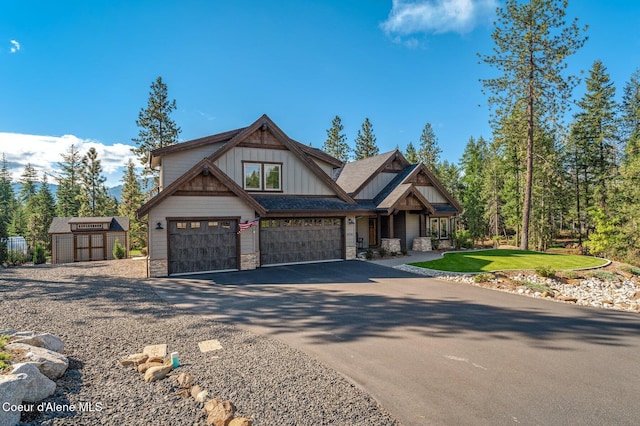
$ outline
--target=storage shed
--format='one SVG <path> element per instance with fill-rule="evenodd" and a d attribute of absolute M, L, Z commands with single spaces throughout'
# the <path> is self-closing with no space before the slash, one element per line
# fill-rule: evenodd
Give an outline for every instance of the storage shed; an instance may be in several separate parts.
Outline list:
<path fill-rule="evenodd" d="M 129 217 L 55 217 L 52 222 L 48 232 L 51 236 L 51 263 L 66 263 L 82 261 L 107 260 L 114 259 L 113 253 L 113 247 L 116 239 L 125 247 L 126 255 L 129 256 L 129 242 L 128 238 L 129 224 Z"/>

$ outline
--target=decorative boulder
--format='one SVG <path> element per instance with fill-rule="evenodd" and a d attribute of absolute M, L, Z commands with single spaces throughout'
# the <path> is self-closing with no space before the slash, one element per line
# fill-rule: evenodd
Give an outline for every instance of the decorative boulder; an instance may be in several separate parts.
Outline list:
<path fill-rule="evenodd" d="M 145 354 L 141 353 L 136 353 L 138 354 L 134 354 L 130 355 L 126 358 L 120 361 L 123 366 L 131 365 L 136 366 L 143 364 L 148 360 L 149 356 Z"/>
<path fill-rule="evenodd" d="M 32 333 L 33 335 L 15 340 L 11 343 L 21 343 L 33 346 L 38 347 L 44 348 L 55 352 L 62 353 L 64 352 L 64 344 L 61 339 L 51 334 L 47 333 L 38 334 Z"/>
<path fill-rule="evenodd" d="M 46 349 L 21 343 L 11 343 L 5 348 L 26 351 L 25 357 L 26 357 L 32 361 L 40 364 L 40 371 L 51 380 L 55 380 L 61 377 L 65 372 L 68 367 L 68 359 L 59 353 Z"/>
<path fill-rule="evenodd" d="M 205 404 L 205 410 L 208 412 L 206 421 L 207 425 L 220 426 L 228 426 L 228 424 L 235 414 L 236 409 L 234 405 L 229 401 L 220 402 L 220 401 L 214 398 Z"/>
<path fill-rule="evenodd" d="M 21 412 L 17 407 L 22 403 L 29 381 L 27 375 L 23 373 L 19 374 L 0 375 L 0 426 L 13 426 L 19 423 Z"/>
<path fill-rule="evenodd" d="M 54 394 L 57 384 L 40 372 L 38 363 L 18 363 L 13 366 L 12 374 L 17 374 L 24 373 L 31 379 L 26 388 L 26 392 L 23 398 L 23 401 L 30 402 L 38 402 Z"/>
<path fill-rule="evenodd" d="M 229 422 L 227 426 L 252 426 L 252 421 L 246 418 L 239 417 L 233 419 Z"/>
<path fill-rule="evenodd" d="M 155 366 L 148 368 L 144 374 L 144 378 L 145 382 L 151 382 L 165 378 L 168 373 L 172 371 L 173 367 L 172 363 L 170 359 L 168 359 L 163 366 Z"/>

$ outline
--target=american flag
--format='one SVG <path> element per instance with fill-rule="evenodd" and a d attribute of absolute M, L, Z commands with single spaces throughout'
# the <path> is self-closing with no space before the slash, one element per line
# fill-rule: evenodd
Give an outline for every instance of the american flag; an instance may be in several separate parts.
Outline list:
<path fill-rule="evenodd" d="M 261 218 L 256 218 L 249 221 L 247 221 L 244 223 L 240 223 L 239 226 L 239 231 L 236 233 L 239 234 L 253 226 L 257 225 L 260 219 Z"/>

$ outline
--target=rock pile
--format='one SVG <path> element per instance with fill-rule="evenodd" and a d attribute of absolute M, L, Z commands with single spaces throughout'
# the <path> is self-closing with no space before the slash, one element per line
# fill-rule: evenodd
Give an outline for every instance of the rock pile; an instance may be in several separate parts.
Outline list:
<path fill-rule="evenodd" d="M 4 349 L 20 353 L 30 361 L 13 364 L 10 374 L 0 376 L 0 426 L 12 426 L 20 422 L 21 411 L 33 411 L 36 403 L 54 394 L 56 387 L 55 380 L 63 376 L 69 364 L 68 359 L 63 355 L 64 345 L 61 339 L 48 333 L 36 333 L 32 331 L 20 332 L 13 330 L 0 330 L 0 335 L 8 335 L 10 343 Z"/>
<path fill-rule="evenodd" d="M 227 400 L 223 401 L 216 398 L 205 401 L 209 394 L 208 390 L 203 390 L 199 385 L 193 384 L 193 376 L 186 371 L 177 375 L 168 376 L 175 381 L 178 389 L 174 394 L 187 398 L 191 398 L 197 403 L 204 404 L 203 410 L 208 425 L 219 426 L 251 426 L 251 420 L 241 417 L 234 417 L 236 409 L 232 402 Z M 145 383 L 165 379 L 173 369 L 174 365 L 171 358 L 166 357 L 166 345 L 146 346 L 143 352 L 130 355 L 120 361 L 122 366 L 132 366 L 139 373 L 143 374 Z M 149 348 L 156 348 L 164 346 L 165 355 L 160 357 L 161 352 Z"/>
<path fill-rule="evenodd" d="M 408 265 L 399 265 L 397 269 L 446 280 L 467 284 L 478 285 L 533 297 L 550 298 L 560 301 L 606 309 L 612 309 L 636 312 L 640 312 L 640 284 L 633 277 L 610 273 L 601 274 L 587 273 L 583 278 L 568 280 L 560 278 L 549 278 L 541 277 L 533 273 L 519 273 L 509 277 L 497 277 L 484 283 L 478 283 L 474 281 L 475 274 L 453 273 L 431 270 Z M 521 283 L 535 284 L 547 287 L 552 291 L 539 291 L 526 286 Z"/>

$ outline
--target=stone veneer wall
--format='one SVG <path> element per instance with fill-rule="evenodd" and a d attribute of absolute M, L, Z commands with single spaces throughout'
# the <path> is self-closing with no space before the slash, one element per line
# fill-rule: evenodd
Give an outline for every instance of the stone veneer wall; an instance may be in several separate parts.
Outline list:
<path fill-rule="evenodd" d="M 381 241 L 381 248 L 384 248 L 387 252 L 388 253 L 399 253 L 401 252 L 401 248 L 400 239 L 398 238 L 382 238 Z"/>
<path fill-rule="evenodd" d="M 240 265 L 240 270 L 251 270 L 255 269 L 259 266 L 258 261 L 259 263 L 260 253 L 258 252 L 255 253 L 241 254 Z"/>
<path fill-rule="evenodd" d="M 346 260 L 349 260 L 356 259 L 357 253 L 357 248 L 355 247 L 346 247 L 346 257 L 345 255 Z"/>
<path fill-rule="evenodd" d="M 413 241 L 412 246 L 412 250 L 415 251 L 425 252 L 428 251 L 432 251 L 431 237 L 416 237 Z"/>
<path fill-rule="evenodd" d="M 149 277 L 164 277 L 168 275 L 168 263 L 167 259 L 156 259 L 152 260 L 150 259 L 148 264 L 149 266 L 148 271 Z"/>

